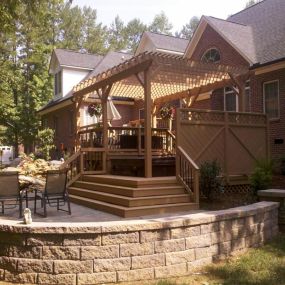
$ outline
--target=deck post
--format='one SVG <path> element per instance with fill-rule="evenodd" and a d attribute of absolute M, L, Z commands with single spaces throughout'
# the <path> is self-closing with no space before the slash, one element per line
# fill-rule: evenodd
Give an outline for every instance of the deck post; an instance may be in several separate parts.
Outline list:
<path fill-rule="evenodd" d="M 145 102 L 144 100 L 145 118 L 144 126 L 145 156 L 145 177 L 149 178 L 152 177 L 152 151 L 151 146 L 152 148 L 151 135 L 152 135 L 151 128 L 151 114 L 152 108 L 151 87 L 151 82 L 150 71 L 151 70 L 147 69 L 144 72 L 144 96 Z"/>
<path fill-rule="evenodd" d="M 81 117 L 80 113 L 81 105 L 83 98 L 81 97 L 77 102 L 76 100 L 75 107 L 75 112 L 74 117 L 75 115 L 75 129 L 76 127 L 75 136 L 75 152 L 79 150 L 80 146 L 80 137 L 79 132 L 81 124 Z"/>
<path fill-rule="evenodd" d="M 103 171 L 107 172 L 107 165 L 108 141 L 108 126 L 107 109 L 107 105 L 108 97 L 112 87 L 112 84 L 107 86 L 102 90 L 102 99 L 101 97 L 102 105 L 102 115 L 103 133 L 103 150 L 104 148 L 103 157 Z"/>

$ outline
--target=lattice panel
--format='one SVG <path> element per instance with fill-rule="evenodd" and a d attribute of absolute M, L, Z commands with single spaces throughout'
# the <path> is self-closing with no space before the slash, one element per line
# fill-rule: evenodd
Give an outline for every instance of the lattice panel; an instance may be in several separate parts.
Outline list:
<path fill-rule="evenodd" d="M 182 109 L 180 110 L 181 114 L 181 122 L 186 122 L 184 121 L 191 122 L 223 122 L 225 121 L 225 117 L 223 112 L 209 112 L 194 110 L 186 109 Z"/>
<path fill-rule="evenodd" d="M 266 125 L 266 116 L 261 114 L 253 114 L 247 113 L 249 114 L 244 113 L 240 114 L 241 113 L 228 113 L 229 122 L 234 124 L 238 124 L 257 125 Z"/>

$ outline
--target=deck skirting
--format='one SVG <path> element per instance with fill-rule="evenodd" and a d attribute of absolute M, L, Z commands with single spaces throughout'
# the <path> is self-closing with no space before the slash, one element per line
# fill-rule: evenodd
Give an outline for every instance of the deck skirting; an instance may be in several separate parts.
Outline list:
<path fill-rule="evenodd" d="M 190 274 L 197 267 L 211 263 L 215 259 L 220 259 L 252 247 L 261 245 L 275 236 L 278 232 L 278 202 L 261 202 L 250 205 L 226 210 L 210 212 L 202 212 L 185 215 L 177 215 L 153 219 L 142 219 L 95 223 L 33 223 L 30 227 L 7 220 L 0 225 L 0 277 L 3 281 L 34 284 L 68 284 L 72 285 L 87 284 L 103 284 L 115 282 L 157 279 Z"/>

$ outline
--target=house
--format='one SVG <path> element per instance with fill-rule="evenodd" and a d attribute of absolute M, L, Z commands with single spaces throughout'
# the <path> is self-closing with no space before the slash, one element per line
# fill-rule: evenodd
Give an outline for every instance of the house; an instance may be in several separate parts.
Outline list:
<path fill-rule="evenodd" d="M 248 189 L 248 179 L 257 159 L 280 156 L 284 150 L 284 138 L 285 118 L 282 109 L 285 99 L 285 23 L 284 19 L 285 3 L 281 0 L 265 0 L 223 20 L 203 15 L 191 41 L 148 32 L 144 33 L 134 56 L 118 52 L 109 52 L 106 56 L 90 55 L 56 49 L 52 56 L 50 71 L 55 77 L 55 98 L 39 111 L 43 119 L 43 126 L 54 127 L 56 134 L 57 157 L 67 150 L 74 153 L 63 165 L 70 169 L 69 185 L 72 201 L 124 216 L 130 216 L 178 210 L 197 209 L 199 202 L 199 166 L 203 161 L 217 159 L 221 165 L 226 187 L 238 189 Z M 160 109 L 166 104 L 183 107 L 177 110 L 175 132 L 170 128 L 160 128 Z M 108 127 L 107 105 L 110 96 L 123 118 Z M 102 104 L 103 112 L 100 120 L 101 126 L 95 125 L 99 120 L 88 115 L 87 106 L 95 102 Z M 166 176 L 177 175 L 168 179 L 154 179 L 155 176 Z M 134 176 L 132 178 L 114 177 L 113 174 Z M 186 190 L 191 194 L 190 199 L 184 196 Z M 172 190 L 166 193 L 165 182 Z M 167 171 L 171 164 L 175 169 Z M 88 176 L 100 173 L 101 176 Z M 152 195 L 159 195 L 154 200 Z M 145 187 L 149 190 L 141 192 Z M 64 89 L 65 81 L 68 87 Z"/>

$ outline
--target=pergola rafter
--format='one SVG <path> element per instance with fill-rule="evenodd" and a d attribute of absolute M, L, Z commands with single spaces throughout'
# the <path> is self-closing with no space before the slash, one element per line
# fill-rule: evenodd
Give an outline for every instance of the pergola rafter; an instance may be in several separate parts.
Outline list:
<path fill-rule="evenodd" d="M 103 125 L 104 137 L 107 137 L 106 105 L 108 96 L 124 97 L 138 99 L 144 99 L 145 119 L 145 177 L 152 177 L 151 163 L 152 165 L 151 148 L 151 116 L 153 115 L 154 105 L 159 105 L 169 101 L 186 98 L 192 95 L 191 105 L 198 98 L 199 94 L 223 87 L 230 86 L 235 82 L 239 83 L 239 87 L 243 86 L 239 78 L 244 76 L 248 71 L 246 67 L 229 66 L 218 64 L 198 62 L 192 61 L 181 56 L 154 52 L 145 52 L 126 61 L 100 74 L 88 79 L 74 87 L 74 96 L 76 101 L 80 102 L 85 95 L 97 93 L 102 100 L 103 108 Z M 241 98 L 242 108 L 244 108 L 244 96 L 240 96 Z M 104 147 L 107 145 L 104 138 Z M 244 92 L 240 91 L 241 95 Z"/>

